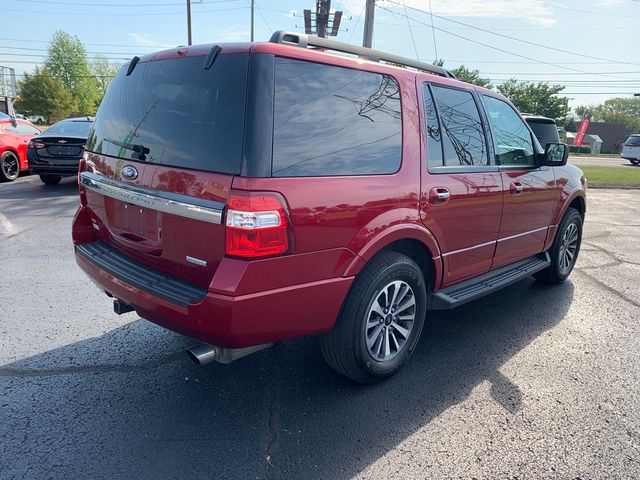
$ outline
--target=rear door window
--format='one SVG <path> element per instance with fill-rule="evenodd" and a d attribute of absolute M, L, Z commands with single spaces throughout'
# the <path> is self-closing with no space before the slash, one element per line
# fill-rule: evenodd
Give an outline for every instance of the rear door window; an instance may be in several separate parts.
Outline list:
<path fill-rule="evenodd" d="M 477 166 L 488 165 L 487 145 L 483 127 L 475 100 L 471 92 L 463 90 L 432 85 L 433 92 L 440 120 L 444 153 L 444 166 Z"/>
<path fill-rule="evenodd" d="M 399 86 L 392 77 L 380 74 L 276 57 L 275 82 L 275 102 L 272 175 L 278 177 L 390 174 L 398 170 L 401 162 L 402 140 L 401 108 Z"/>
<path fill-rule="evenodd" d="M 101 104 L 87 143 L 87 150 L 112 156 L 186 168 L 236 174 L 240 172 L 243 137 L 248 58 L 248 54 L 223 54 L 217 58 L 211 69 L 203 69 L 203 56 L 170 59 L 139 63 L 128 77 L 124 66 L 111 84 Z"/>

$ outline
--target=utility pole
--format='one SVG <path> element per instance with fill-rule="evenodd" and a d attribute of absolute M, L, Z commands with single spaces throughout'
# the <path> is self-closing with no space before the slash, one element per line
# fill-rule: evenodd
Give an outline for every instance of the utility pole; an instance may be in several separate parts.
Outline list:
<path fill-rule="evenodd" d="M 365 21 L 364 27 L 363 44 L 364 47 L 371 48 L 372 46 L 372 42 L 374 22 L 375 4 L 375 0 L 366 0 Z"/>
<path fill-rule="evenodd" d="M 320 37 L 337 36 L 341 21 L 343 11 L 337 11 L 331 14 L 331 0 L 316 0 L 316 12 L 306 9 L 303 11 L 306 34 L 315 34 Z M 314 19 L 315 21 L 315 32 L 314 29 Z"/>
<path fill-rule="evenodd" d="M 187 6 L 187 20 L 188 40 L 188 46 L 192 45 L 192 36 L 191 15 L 191 0 L 186 0 Z"/>
<path fill-rule="evenodd" d="M 250 41 L 253 42 L 254 42 L 254 16 L 255 0 L 251 0 L 251 36 Z"/>

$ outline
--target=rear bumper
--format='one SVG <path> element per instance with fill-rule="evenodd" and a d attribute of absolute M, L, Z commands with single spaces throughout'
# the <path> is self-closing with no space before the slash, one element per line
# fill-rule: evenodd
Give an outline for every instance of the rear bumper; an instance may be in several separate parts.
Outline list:
<path fill-rule="evenodd" d="M 76 262 L 101 289 L 113 296 L 133 306 L 140 316 L 166 328 L 211 344 L 232 348 L 246 347 L 294 337 L 315 334 L 329 330 L 333 327 L 344 299 L 354 277 L 340 277 L 237 296 L 219 294 L 203 289 L 203 297 L 188 303 L 181 303 L 150 292 L 145 286 L 112 270 L 108 271 L 100 267 L 99 263 L 79 251 L 76 245 Z M 226 274 L 218 269 L 216 276 Z"/>
<path fill-rule="evenodd" d="M 73 176 L 78 174 L 78 167 L 80 159 L 57 158 L 53 159 L 50 161 L 44 161 L 34 158 L 33 154 L 28 154 L 28 165 L 30 173 L 40 174 L 44 174 L 64 176 Z"/>

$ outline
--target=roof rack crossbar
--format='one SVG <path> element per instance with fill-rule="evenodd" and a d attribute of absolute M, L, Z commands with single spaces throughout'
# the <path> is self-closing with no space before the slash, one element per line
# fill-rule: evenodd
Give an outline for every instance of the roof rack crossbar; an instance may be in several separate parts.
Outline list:
<path fill-rule="evenodd" d="M 274 32 L 269 42 L 275 43 L 295 45 L 302 48 L 314 47 L 356 55 L 359 57 L 375 62 L 387 62 L 416 69 L 445 77 L 454 78 L 456 77 L 447 69 L 416 60 L 384 52 L 347 43 L 315 36 L 281 30 Z"/>

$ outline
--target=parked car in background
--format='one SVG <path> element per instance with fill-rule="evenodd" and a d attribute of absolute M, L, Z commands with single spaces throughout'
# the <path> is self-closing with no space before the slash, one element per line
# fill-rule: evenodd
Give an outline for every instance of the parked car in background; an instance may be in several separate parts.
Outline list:
<path fill-rule="evenodd" d="M 625 142 L 622 147 L 621 157 L 630 161 L 634 165 L 640 165 L 640 134 L 633 134 Z"/>
<path fill-rule="evenodd" d="M 12 120 L 10 116 L 0 112 L 0 181 L 6 182 L 15 180 L 21 172 L 28 170 L 28 164 L 26 152 L 28 141 L 40 133 L 40 130 L 29 122 L 21 119 Z"/>
<path fill-rule="evenodd" d="M 414 351 L 430 310 L 455 308 L 533 274 L 543 282 L 558 283 L 569 277 L 579 253 L 585 209 L 585 177 L 575 165 L 567 165 L 568 145 L 549 142 L 544 150 L 511 102 L 497 92 L 455 80 L 444 68 L 336 41 L 294 33 L 276 32 L 270 42 L 189 46 L 135 58 L 118 72 L 100 105 L 79 169 L 80 205 L 71 228 L 77 262 L 99 288 L 114 300 L 116 314 L 135 310 L 141 317 L 204 342 L 189 352 L 199 364 L 214 360 L 226 363 L 284 339 L 320 333 L 321 351 L 328 364 L 345 376 L 365 384 L 381 380 L 396 372 Z M 527 315 L 527 299 L 522 299 L 522 315 Z"/>
<path fill-rule="evenodd" d="M 93 117 L 82 117 L 62 120 L 43 131 L 40 135 L 29 142 L 27 153 L 30 172 L 38 174 L 42 182 L 48 185 L 54 185 L 59 183 L 63 177 L 77 176 L 78 165 L 83 153 L 89 131 L 93 122 Z"/>
<path fill-rule="evenodd" d="M 544 149 L 547 143 L 558 143 L 560 140 L 558 129 L 555 120 L 550 118 L 535 115 L 523 114 L 523 117 Z"/>
<path fill-rule="evenodd" d="M 40 125 L 44 125 L 46 122 L 46 118 L 40 115 L 31 115 L 26 117 L 26 119 L 35 124 Z"/>

